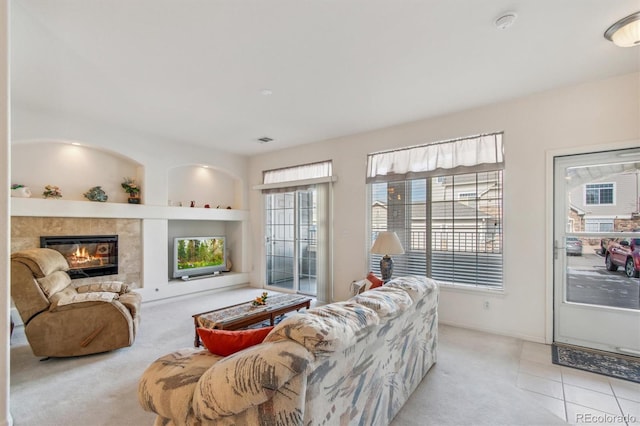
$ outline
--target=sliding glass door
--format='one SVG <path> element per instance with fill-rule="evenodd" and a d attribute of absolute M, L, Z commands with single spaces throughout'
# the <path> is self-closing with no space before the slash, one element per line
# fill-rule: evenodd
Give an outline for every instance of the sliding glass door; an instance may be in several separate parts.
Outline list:
<path fill-rule="evenodd" d="M 315 188 L 267 194 L 265 196 L 266 285 L 316 296 L 317 292 L 317 250 L 318 246 L 317 233 L 317 193 Z"/>

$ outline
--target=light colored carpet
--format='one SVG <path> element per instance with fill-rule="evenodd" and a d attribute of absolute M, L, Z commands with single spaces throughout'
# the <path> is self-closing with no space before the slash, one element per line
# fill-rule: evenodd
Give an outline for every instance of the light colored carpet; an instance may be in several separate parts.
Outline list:
<path fill-rule="evenodd" d="M 21 327 L 17 327 L 12 338 L 10 399 L 12 415 L 16 426 L 38 425 L 93 426 L 153 425 L 155 416 L 142 410 L 137 401 L 137 383 L 142 372 L 155 359 L 176 349 L 193 345 L 193 327 L 192 314 L 250 300 L 259 295 L 262 289 L 243 288 L 230 291 L 202 293 L 164 301 L 143 304 L 140 330 L 133 346 L 103 354 L 76 358 L 40 360 L 32 355 Z M 516 387 L 519 354 L 523 343 L 519 340 L 454 328 L 441 326 L 438 362 L 393 422 L 394 426 L 413 425 L 457 425 L 488 424 L 521 425 L 564 424 L 561 420 L 540 407 Z"/>

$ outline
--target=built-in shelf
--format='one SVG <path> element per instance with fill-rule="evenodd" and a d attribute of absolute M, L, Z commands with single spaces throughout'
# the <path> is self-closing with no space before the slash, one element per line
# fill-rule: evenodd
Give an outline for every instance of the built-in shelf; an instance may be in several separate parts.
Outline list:
<path fill-rule="evenodd" d="M 142 294 L 144 300 L 158 300 L 203 291 L 219 290 L 232 287 L 246 286 L 250 279 L 248 272 L 227 272 L 217 276 L 187 281 L 179 279 L 173 279 L 159 285 L 148 284 L 142 289 L 137 289 L 137 291 Z"/>
<path fill-rule="evenodd" d="M 65 200 L 12 197 L 11 202 L 11 216 L 49 217 L 113 218 L 150 219 L 229 221 L 246 221 L 249 217 L 248 211 L 231 209 L 217 209 L 159 206 L 137 204 Z"/>

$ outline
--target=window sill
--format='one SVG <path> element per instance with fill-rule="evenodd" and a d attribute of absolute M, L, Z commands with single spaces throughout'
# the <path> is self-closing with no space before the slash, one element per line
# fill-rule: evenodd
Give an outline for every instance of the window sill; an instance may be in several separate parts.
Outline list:
<path fill-rule="evenodd" d="M 494 288 L 483 286 L 477 286 L 461 284 L 454 284 L 438 282 L 440 289 L 449 292 L 457 292 L 462 293 L 477 294 L 481 293 L 501 296 L 505 296 L 506 294 L 504 287 L 498 288 Z"/>

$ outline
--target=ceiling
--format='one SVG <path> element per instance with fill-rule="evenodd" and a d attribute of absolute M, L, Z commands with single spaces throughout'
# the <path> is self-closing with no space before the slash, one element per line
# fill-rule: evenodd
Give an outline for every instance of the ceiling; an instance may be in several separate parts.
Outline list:
<path fill-rule="evenodd" d="M 201 145 L 247 155 L 358 133 L 510 99 L 558 87 L 640 71 L 640 47 L 619 48 L 603 38 L 604 31 L 617 20 L 640 9 L 640 0 L 173 0 L 22 0 L 12 2 L 11 41 L 12 102 L 15 106 L 85 119 L 160 138 Z M 516 11 L 517 19 L 509 29 L 498 30 L 493 22 L 506 11 Z M 260 137 L 271 137 L 273 142 L 258 143 Z"/>

